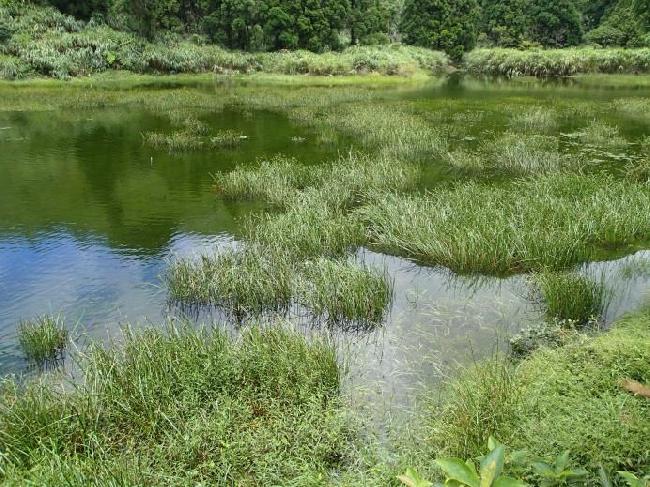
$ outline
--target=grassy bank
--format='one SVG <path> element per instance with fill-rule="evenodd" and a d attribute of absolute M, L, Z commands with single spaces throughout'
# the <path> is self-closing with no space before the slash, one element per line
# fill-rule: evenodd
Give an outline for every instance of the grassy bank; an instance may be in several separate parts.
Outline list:
<path fill-rule="evenodd" d="M 612 48 L 600 49 L 589 47 L 541 50 L 494 49 L 478 49 L 466 54 L 464 60 L 464 65 L 468 72 L 477 75 L 514 77 L 519 76 L 536 76 L 540 77 L 569 76 L 580 74 L 600 73 L 613 74 L 640 74 L 650 72 L 650 49 L 646 48 L 638 49 L 621 49 Z"/>
<path fill-rule="evenodd" d="M 451 383 L 441 401 L 431 403 L 421 423 L 430 448 L 424 457 L 457 456 L 464 458 L 475 458 L 485 453 L 488 437 L 492 435 L 514 449 L 526 451 L 529 458 L 540 458 L 550 463 L 565 450 L 570 451 L 573 468 L 584 467 L 589 471 L 589 480 L 583 479 L 584 484 L 598 484 L 600 466 L 614 478 L 616 470 L 631 471 L 643 476 L 650 467 L 650 451 L 647 440 L 650 435 L 650 399 L 634 395 L 622 387 L 627 379 L 650 384 L 650 312 L 646 312 L 617 322 L 613 330 L 596 337 L 583 336 L 560 348 L 540 350 L 517 365 L 498 359 L 481 363 L 463 373 Z M 535 485 L 542 480 L 529 468 L 515 474 L 525 477 Z"/>
<path fill-rule="evenodd" d="M 55 375 L 25 388 L 7 379 L 0 387 L 0 479 L 4 485 L 178 485 L 199 484 L 222 485 L 322 485 L 334 471 L 347 468 L 352 457 L 354 430 L 339 394 L 340 372 L 334 350 L 328 342 L 318 338 L 308 340 L 282 328 L 249 330 L 236 340 L 220 332 L 169 327 L 167 331 L 125 332 L 122 344 L 109 349 L 93 348 L 82 361 L 83 381 L 61 385 Z"/>

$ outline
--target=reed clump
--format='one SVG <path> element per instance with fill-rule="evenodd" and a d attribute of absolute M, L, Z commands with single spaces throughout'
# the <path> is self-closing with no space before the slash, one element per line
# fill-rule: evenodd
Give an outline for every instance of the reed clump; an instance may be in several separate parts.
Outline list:
<path fill-rule="evenodd" d="M 581 160 L 578 156 L 567 157 L 559 151 L 559 143 L 556 137 L 536 135 L 526 135 L 511 133 L 507 133 L 498 138 L 483 145 L 483 150 L 486 156 L 486 163 L 492 170 L 524 174 L 547 173 L 552 173 L 571 166 L 575 170 L 580 170 Z"/>
<path fill-rule="evenodd" d="M 212 147 L 219 148 L 233 148 L 239 146 L 247 137 L 240 133 L 229 129 L 225 130 L 219 131 L 210 136 L 209 140 Z"/>
<path fill-rule="evenodd" d="M 143 135 L 145 143 L 156 150 L 165 150 L 171 152 L 196 151 L 201 150 L 205 145 L 205 141 L 201 136 L 185 131 L 175 131 L 170 134 L 166 134 L 155 132 L 148 132 Z"/>
<path fill-rule="evenodd" d="M 69 340 L 69 335 L 64 323 L 60 317 L 50 316 L 43 316 L 33 320 L 21 322 L 18 326 L 18 342 L 26 359 L 41 367 L 49 363 L 53 363 L 63 359 Z"/>
<path fill-rule="evenodd" d="M 558 127 L 557 113 L 553 110 L 545 107 L 537 106 L 539 107 L 533 107 L 519 113 L 512 117 L 510 124 L 512 128 L 523 132 L 537 134 L 544 134 L 556 131 Z"/>

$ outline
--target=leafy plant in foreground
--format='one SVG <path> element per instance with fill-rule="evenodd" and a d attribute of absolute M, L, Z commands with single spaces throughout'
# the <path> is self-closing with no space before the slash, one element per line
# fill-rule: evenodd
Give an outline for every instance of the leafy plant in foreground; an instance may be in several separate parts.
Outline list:
<path fill-rule="evenodd" d="M 541 480 L 539 485 L 542 487 L 567 486 L 574 485 L 583 485 L 588 474 L 587 470 L 580 468 L 572 469 L 570 465 L 570 455 L 569 451 L 565 451 L 556 458 L 553 463 L 549 464 L 544 462 L 533 462 L 532 467 Z"/>

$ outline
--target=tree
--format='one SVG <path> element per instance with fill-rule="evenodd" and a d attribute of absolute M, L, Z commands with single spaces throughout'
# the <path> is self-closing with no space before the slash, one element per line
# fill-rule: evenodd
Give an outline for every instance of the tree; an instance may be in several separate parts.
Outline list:
<path fill-rule="evenodd" d="M 481 4 L 480 31 L 485 34 L 487 38 L 492 45 L 507 47 L 517 47 L 522 43 L 525 33 L 527 25 L 527 21 L 525 13 L 526 8 L 526 0 L 482 0 Z"/>
<path fill-rule="evenodd" d="M 476 45 L 478 16 L 478 5 L 476 0 L 406 0 L 401 25 L 401 31 L 406 43 L 434 49 L 444 50 L 453 60 L 459 60 L 465 51 L 472 49 Z"/>
<path fill-rule="evenodd" d="M 582 28 L 580 15 L 573 0 L 530 0 L 527 10 L 529 14 L 529 35 L 533 41 L 537 42 L 546 47 L 562 47 L 580 44 L 582 37 Z"/>

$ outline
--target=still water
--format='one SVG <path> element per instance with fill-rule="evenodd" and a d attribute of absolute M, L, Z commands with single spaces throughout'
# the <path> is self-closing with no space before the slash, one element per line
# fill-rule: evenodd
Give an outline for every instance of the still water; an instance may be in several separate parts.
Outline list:
<path fill-rule="evenodd" d="M 214 196 L 210 175 L 281 152 L 313 164 L 331 160 L 355 142 L 343 139 L 337 144 L 317 143 L 317 134 L 272 112 L 227 110 L 202 118 L 213 130 L 232 129 L 248 137 L 236 148 L 172 154 L 148 148 L 142 141 L 145 131 L 171 131 L 169 118 L 133 106 L 74 112 L 0 112 L 0 374 L 22 372 L 26 366 L 16 345 L 16 327 L 20 320 L 50 313 L 63 315 L 78 335 L 100 340 L 117 335 L 120 325 L 159 323 L 178 312 L 168 305 L 161 277 L 172 258 L 205 253 L 237 241 L 242 218 L 256 209 L 252 204 L 225 203 Z M 526 277 L 478 278 L 453 276 L 445 270 L 422 267 L 410 261 L 361 249 L 356 258 L 388 271 L 395 284 L 395 300 L 384 326 L 372 333 L 346 337 L 351 378 L 378 401 L 390 401 L 412 395 L 422 383 L 438 381 L 453 366 L 485 355 L 500 347 L 508 335 L 540 319 L 540 311 L 529 299 Z M 621 96 L 650 94 L 647 88 L 624 91 L 535 85 L 531 90 L 510 84 L 460 83 L 454 81 L 417 89 L 407 97 L 424 102 L 445 97 L 470 103 L 490 98 L 496 105 L 512 99 L 542 99 L 556 96 L 608 100 Z M 604 275 L 616 292 L 607 313 L 607 322 L 645 303 L 650 289 L 650 273 L 627 272 L 632 264 L 650 261 L 650 252 L 641 251 L 634 255 L 585 265 L 580 270 L 590 275 Z M 615 120 L 624 135 L 633 140 L 648 134 L 648 122 L 631 119 Z M 497 110 L 482 119 L 480 130 L 492 130 L 495 125 L 506 123 Z M 475 129 L 469 124 L 462 140 Z M 570 123 L 561 130 L 571 131 Z"/>

